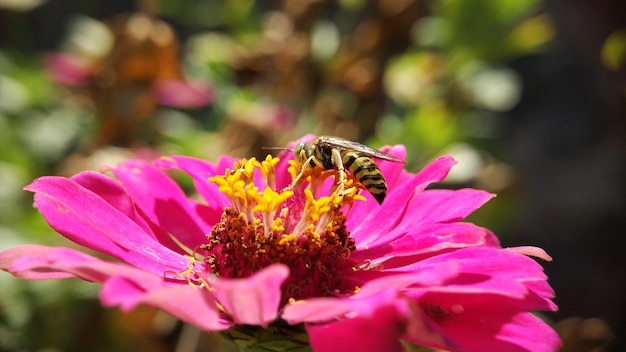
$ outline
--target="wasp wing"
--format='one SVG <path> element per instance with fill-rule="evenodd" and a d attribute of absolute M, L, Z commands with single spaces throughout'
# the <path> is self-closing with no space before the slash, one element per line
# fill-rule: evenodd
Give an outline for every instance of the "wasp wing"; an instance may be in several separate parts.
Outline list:
<path fill-rule="evenodd" d="M 356 142 L 337 137 L 325 136 L 320 136 L 315 142 L 322 145 L 333 148 L 337 148 L 342 150 L 353 151 L 372 157 L 379 159 L 388 161 L 401 163 L 405 163 L 406 161 L 363 144 Z"/>

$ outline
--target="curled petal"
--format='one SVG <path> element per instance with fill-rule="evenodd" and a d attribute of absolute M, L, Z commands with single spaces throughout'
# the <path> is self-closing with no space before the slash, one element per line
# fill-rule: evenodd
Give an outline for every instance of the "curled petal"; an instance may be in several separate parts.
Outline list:
<path fill-rule="evenodd" d="M 241 324 L 258 325 L 265 326 L 276 319 L 281 297 L 281 286 L 284 281 L 289 275 L 289 269 L 285 266 L 281 264 L 274 264 L 247 278 L 243 279 L 216 279 L 210 282 L 210 286 L 214 289 L 215 296 L 235 323 Z"/>
<path fill-rule="evenodd" d="M 156 285 L 163 281 L 160 277 L 149 272 L 124 264 L 105 261 L 75 250 L 63 247 L 51 247 L 31 245 L 23 245 L 0 253 L 0 260 L 3 270 L 7 270 L 16 276 L 31 279 L 43 279 L 77 277 L 87 281 L 102 283 L 114 276 L 124 276 L 135 277 L 145 285 Z M 21 254 L 20 258 L 14 255 Z"/>
<path fill-rule="evenodd" d="M 542 259 L 546 261 L 552 261 L 552 257 L 545 252 L 546 251 L 538 247 L 530 246 L 521 246 L 519 247 L 504 248 L 508 251 L 526 255 L 531 256 Z"/>
<path fill-rule="evenodd" d="M 0 252 L 0 269 L 9 272 L 15 276 L 25 279 L 34 280 L 39 280 L 60 279 L 74 277 L 72 273 L 61 270 L 56 270 L 48 266 L 54 260 L 55 256 L 52 252 L 56 250 L 51 247 L 36 245 L 22 245 Z M 80 256 L 87 256 L 82 253 L 76 252 Z"/>

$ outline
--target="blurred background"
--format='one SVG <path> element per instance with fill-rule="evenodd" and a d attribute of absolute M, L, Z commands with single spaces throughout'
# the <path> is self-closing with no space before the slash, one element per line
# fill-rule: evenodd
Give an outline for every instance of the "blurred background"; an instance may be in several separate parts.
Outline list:
<path fill-rule="evenodd" d="M 495 231 L 504 246 L 533 245 L 545 248 L 555 261 L 543 264 L 555 291 L 559 312 L 542 315 L 562 333 L 566 351 L 626 351 L 626 37 L 626 3 L 620 0 L 374 0 L 295 0 L 291 1 L 213 0 L 0 0 L 0 250 L 23 243 L 74 246 L 48 228 L 32 205 L 32 196 L 21 189 L 40 175 L 67 175 L 130 158 L 153 158 L 159 155 L 182 154 L 214 160 L 222 154 L 244 157 L 265 155 L 264 146 L 280 146 L 307 133 L 339 136 L 375 146 L 402 143 L 408 147 L 407 167 L 413 172 L 438 155 L 450 154 L 459 161 L 444 187 L 477 187 L 499 195 L 470 219 Z M 229 348 L 217 335 L 203 333 L 151 308 L 140 308 L 129 314 L 100 308 L 96 286 L 74 280 L 28 283 L 2 272 L 0 276 L 0 351 L 223 351 Z"/>

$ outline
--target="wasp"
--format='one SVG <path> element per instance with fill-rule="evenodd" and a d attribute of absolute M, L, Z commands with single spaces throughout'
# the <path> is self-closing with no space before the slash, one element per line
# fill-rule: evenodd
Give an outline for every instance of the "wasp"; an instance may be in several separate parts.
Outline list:
<path fill-rule="evenodd" d="M 388 187 L 382 172 L 372 158 L 395 162 L 404 163 L 404 160 L 365 145 L 352 141 L 336 137 L 321 136 L 308 143 L 302 142 L 295 149 L 295 157 L 302 166 L 301 170 L 290 187 L 294 187 L 308 168 L 321 168 L 325 170 L 337 170 L 339 175 L 339 187 L 343 189 L 344 181 L 344 170 L 348 170 L 356 180 L 366 188 L 380 205 L 385 199 Z"/>

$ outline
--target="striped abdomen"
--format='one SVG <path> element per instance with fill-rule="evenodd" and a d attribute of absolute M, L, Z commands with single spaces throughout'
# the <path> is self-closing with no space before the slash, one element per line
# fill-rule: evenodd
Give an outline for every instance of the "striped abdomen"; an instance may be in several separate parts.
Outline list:
<path fill-rule="evenodd" d="M 369 191 L 379 204 L 382 204 L 387 192 L 387 184 L 379 168 L 371 158 L 357 152 L 347 151 L 342 152 L 342 161 L 345 168 Z"/>

